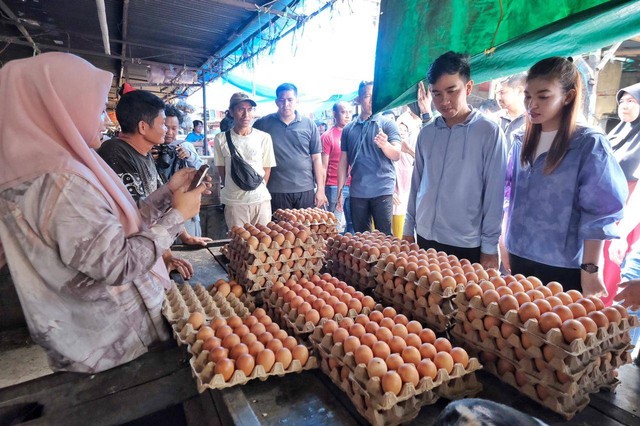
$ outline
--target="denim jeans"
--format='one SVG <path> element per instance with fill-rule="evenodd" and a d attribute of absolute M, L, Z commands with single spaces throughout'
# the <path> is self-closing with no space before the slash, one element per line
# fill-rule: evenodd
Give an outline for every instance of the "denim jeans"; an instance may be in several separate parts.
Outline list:
<path fill-rule="evenodd" d="M 374 223 L 375 228 L 387 235 L 391 235 L 391 224 L 393 208 L 393 195 L 385 195 L 372 198 L 362 198 L 350 197 L 352 217 L 355 232 L 362 232 L 371 231 L 372 219 Z"/>
<path fill-rule="evenodd" d="M 338 194 L 338 187 L 334 185 L 326 186 L 325 193 L 328 199 L 329 203 L 328 211 L 333 212 L 340 223 L 340 232 L 343 233 L 348 232 L 353 233 L 353 225 L 351 217 L 350 198 L 349 199 L 350 190 L 349 186 L 344 186 L 342 193 L 344 202 L 343 207 L 343 212 L 336 211 L 336 205 Z"/>

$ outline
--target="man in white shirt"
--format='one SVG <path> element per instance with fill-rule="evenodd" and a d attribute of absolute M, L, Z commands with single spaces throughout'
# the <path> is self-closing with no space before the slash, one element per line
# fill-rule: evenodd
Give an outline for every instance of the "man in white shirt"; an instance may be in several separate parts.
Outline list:
<path fill-rule="evenodd" d="M 271 168 L 276 166 L 271 136 L 267 133 L 256 129 L 252 127 L 256 103 L 247 94 L 239 92 L 232 95 L 228 111 L 229 115 L 233 118 L 234 128 L 226 132 L 219 133 L 214 139 L 215 162 L 222 180 L 221 201 L 225 206 L 225 220 L 229 229 L 235 226 L 242 226 L 246 223 L 266 225 L 271 219 L 271 196 L 266 186 L 269 178 Z M 230 133 L 231 140 L 237 152 L 256 172 L 263 175 L 263 181 L 255 190 L 245 191 L 239 188 L 231 177 L 231 153 L 227 140 L 226 133 Z"/>

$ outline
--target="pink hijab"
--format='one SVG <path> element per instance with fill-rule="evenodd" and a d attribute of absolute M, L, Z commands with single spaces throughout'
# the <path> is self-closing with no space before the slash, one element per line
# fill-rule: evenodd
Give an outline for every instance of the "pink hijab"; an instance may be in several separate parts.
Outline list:
<path fill-rule="evenodd" d="M 70 54 L 55 52 L 10 62 L 0 69 L 0 97 L 3 103 L 0 115 L 0 192 L 48 172 L 67 172 L 83 177 L 101 192 L 118 216 L 127 236 L 140 231 L 141 221 L 137 206 L 116 174 L 94 151 L 100 144 L 101 121 L 100 116 L 104 109 L 112 79 L 112 74 L 95 67 L 85 60 Z M 153 267 L 154 274 L 167 284 L 168 275 L 161 258 Z M 0 268 L 4 265 L 4 254 L 0 241 Z"/>

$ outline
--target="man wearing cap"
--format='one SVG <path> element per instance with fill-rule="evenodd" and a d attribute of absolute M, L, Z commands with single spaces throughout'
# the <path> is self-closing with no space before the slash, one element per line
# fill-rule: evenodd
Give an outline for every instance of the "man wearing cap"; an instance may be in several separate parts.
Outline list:
<path fill-rule="evenodd" d="M 297 101 L 297 89 L 295 85 L 288 83 L 282 83 L 276 90 L 276 104 L 278 108 L 277 112 L 263 117 L 256 121 L 254 128 L 269 133 L 273 141 L 274 154 L 279 167 L 274 170 L 270 178 L 268 188 L 272 197 L 272 210 L 292 208 L 293 209 L 307 208 L 315 206 L 321 207 L 328 203 L 325 193 L 324 170 L 321 157 L 322 147 L 320 141 L 320 135 L 314 122 L 307 117 L 303 117 L 296 111 Z"/>
<path fill-rule="evenodd" d="M 225 220 L 229 230 L 234 226 L 242 226 L 246 223 L 266 225 L 271 219 L 271 196 L 267 188 L 271 170 L 276 164 L 271 136 L 269 134 L 252 127 L 256 103 L 247 94 L 239 92 L 231 96 L 228 113 L 233 120 L 234 125 L 232 129 L 226 132 L 219 133 L 214 140 L 215 164 L 222 180 L 221 201 L 225 206 Z M 231 153 L 227 139 L 229 133 L 232 142 L 239 155 L 258 173 L 264 176 L 263 182 L 255 190 L 245 191 L 239 188 L 231 177 Z"/>

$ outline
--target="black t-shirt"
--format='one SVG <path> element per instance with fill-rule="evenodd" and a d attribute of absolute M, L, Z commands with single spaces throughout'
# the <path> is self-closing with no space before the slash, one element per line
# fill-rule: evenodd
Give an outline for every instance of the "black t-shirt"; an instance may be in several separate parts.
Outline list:
<path fill-rule="evenodd" d="M 140 199 L 148 196 L 158 188 L 162 183 L 156 169 L 155 163 L 150 153 L 146 156 L 141 154 L 128 144 L 122 140 L 117 138 L 113 138 L 103 143 L 97 152 L 103 159 L 115 172 L 120 178 L 131 195 L 137 203 Z"/>

